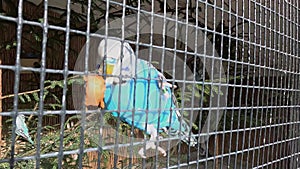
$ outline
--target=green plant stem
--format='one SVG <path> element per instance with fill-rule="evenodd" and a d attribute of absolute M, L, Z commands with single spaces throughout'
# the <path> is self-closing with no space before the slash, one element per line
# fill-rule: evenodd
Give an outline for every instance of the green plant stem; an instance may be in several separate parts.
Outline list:
<path fill-rule="evenodd" d="M 41 89 L 35 89 L 37 90 L 33 90 L 20 93 L 17 94 L 18 96 L 28 94 L 39 92 Z M 0 100 L 13 97 L 16 95 L 14 94 L 10 94 L 8 95 L 7 95 L 0 97 Z M 80 76 L 79 75 L 75 75 L 77 76 L 73 76 L 66 79 L 68 80 L 75 78 Z M 43 89 L 45 90 L 50 88 L 52 86 L 50 85 L 48 86 L 47 86 Z"/>

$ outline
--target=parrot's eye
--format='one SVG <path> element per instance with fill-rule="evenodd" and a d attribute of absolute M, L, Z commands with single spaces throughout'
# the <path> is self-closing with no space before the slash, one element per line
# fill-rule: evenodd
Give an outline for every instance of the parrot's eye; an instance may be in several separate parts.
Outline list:
<path fill-rule="evenodd" d="M 97 70 L 100 69 L 100 64 L 97 64 L 96 67 Z"/>

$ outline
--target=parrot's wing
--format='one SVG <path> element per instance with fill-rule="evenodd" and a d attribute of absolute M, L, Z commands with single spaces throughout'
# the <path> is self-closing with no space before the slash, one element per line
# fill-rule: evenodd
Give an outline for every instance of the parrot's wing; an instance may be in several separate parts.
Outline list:
<path fill-rule="evenodd" d="M 175 108 L 178 107 L 176 98 L 170 89 L 174 86 L 167 82 L 166 78 L 154 67 L 149 62 L 139 59 L 137 61 L 137 79 L 131 79 L 125 83 L 121 84 L 107 84 L 107 89 L 105 92 L 105 98 L 106 108 L 113 111 L 112 115 L 119 118 L 123 121 L 141 130 L 150 135 L 150 141 L 156 140 L 158 135 L 157 131 L 162 132 L 170 133 L 170 136 L 175 137 L 182 136 L 182 140 L 193 146 L 197 144 L 194 138 L 189 138 L 190 128 L 188 124 L 182 118 L 183 118 L 179 111 Z M 151 142 L 147 142 L 145 150 L 157 147 Z M 139 154 L 144 158 L 144 149 L 140 149 Z M 165 155 L 165 151 L 161 148 L 158 148 L 161 153 Z M 136 111 L 132 114 L 133 107 Z M 161 109 L 161 113 L 157 112 Z M 145 129 L 146 124 L 147 124 L 147 128 Z M 132 117 L 134 114 L 134 120 Z"/>
<path fill-rule="evenodd" d="M 178 110 L 175 111 L 177 118 L 177 119 L 180 123 L 181 121 L 181 130 L 179 131 L 174 131 L 171 126 L 170 131 L 171 129 L 170 133 L 173 135 L 178 135 L 179 133 L 184 136 L 184 141 L 188 143 L 192 146 L 195 146 L 197 143 L 197 139 L 193 136 L 192 135 L 189 139 L 189 134 L 191 130 L 191 128 L 187 123 L 181 114 Z M 161 89 L 166 97 L 171 97 L 173 103 L 175 107 L 179 107 L 175 94 L 172 92 L 170 88 L 177 88 L 177 86 L 175 85 L 173 85 L 167 82 L 167 80 L 164 75 L 160 72 L 158 74 L 159 81 L 157 82 L 159 83 L 158 85 Z M 167 89 L 168 87 L 169 91 L 168 93 Z M 171 96 L 169 96 L 169 93 L 171 93 Z M 191 134 L 193 134 L 192 132 Z"/>
<path fill-rule="evenodd" d="M 25 122 L 25 117 L 22 113 L 21 115 L 18 115 L 16 119 L 16 131 L 15 129 L 16 134 L 21 136 L 28 140 L 31 144 L 34 144 L 29 134 L 29 131 L 27 126 Z"/>

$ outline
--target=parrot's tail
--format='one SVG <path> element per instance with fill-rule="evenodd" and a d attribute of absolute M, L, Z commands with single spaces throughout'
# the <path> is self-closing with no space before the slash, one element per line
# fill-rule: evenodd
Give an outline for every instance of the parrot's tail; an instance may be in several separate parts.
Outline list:
<path fill-rule="evenodd" d="M 190 126 L 185 122 L 187 121 L 182 120 L 181 130 L 179 134 L 181 135 L 179 136 L 183 136 L 183 141 L 191 146 L 193 146 L 193 147 L 197 145 L 198 142 L 193 133 L 192 131 L 191 133 L 191 129 Z"/>
<path fill-rule="evenodd" d="M 178 130 L 171 128 L 165 128 L 163 129 L 165 133 L 170 134 L 171 137 L 178 137 L 178 136 L 182 137 L 182 141 L 183 141 L 189 145 L 195 147 L 198 143 L 196 138 L 191 131 L 191 134 L 190 132 L 191 130 L 189 126 L 186 122 L 185 120 L 182 120 L 181 128 L 182 129 Z"/>
<path fill-rule="evenodd" d="M 171 136 L 183 136 L 182 142 L 183 141 L 189 145 L 195 147 L 198 143 L 197 139 L 195 137 L 191 131 L 191 127 L 188 124 L 184 119 L 180 112 L 179 111 L 175 111 L 176 114 L 179 122 L 180 123 L 180 119 L 182 120 L 181 124 L 175 125 L 177 126 L 181 126 L 179 130 L 175 130 L 174 128 L 172 132 L 172 127 L 170 132 L 171 134 Z M 173 92 L 172 94 L 172 98 L 173 102 L 176 107 L 179 107 L 178 104 L 177 100 Z"/>

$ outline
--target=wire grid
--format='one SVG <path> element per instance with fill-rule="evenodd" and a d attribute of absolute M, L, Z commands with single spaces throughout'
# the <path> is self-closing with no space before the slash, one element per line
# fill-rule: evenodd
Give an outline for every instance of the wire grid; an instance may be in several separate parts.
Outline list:
<path fill-rule="evenodd" d="M 148 6 L 139 0 L 133 5 L 126 1 L 104 1 L 105 7 L 102 19 L 104 26 L 104 32 L 91 32 L 91 13 L 95 9 L 91 0 L 85 2 L 85 29 L 71 28 L 72 17 L 71 0 L 67 1 L 65 9 L 65 26 L 57 25 L 48 23 L 48 15 L 51 5 L 45 0 L 43 4 L 43 22 L 34 21 L 23 17 L 23 5 L 26 1 L 19 1 L 17 16 L 12 16 L 0 14 L 1 21 L 17 23 L 15 65 L 1 64 L 0 69 L 15 71 L 13 109 L 9 111 L 4 111 L 0 115 L 12 117 L 12 131 L 16 129 L 16 118 L 18 114 L 33 115 L 38 117 L 35 140 L 36 151 L 34 155 L 19 157 L 15 155 L 16 143 L 16 133 L 12 132 L 10 148 L 11 156 L 0 160 L 1 164 L 9 162 L 12 169 L 18 161 L 35 160 L 35 168 L 41 168 L 41 160 L 53 157 L 58 158 L 58 168 L 62 168 L 65 155 L 78 154 L 78 167 L 83 168 L 84 153 L 96 151 L 98 155 L 98 163 L 97 168 L 101 168 L 101 156 L 106 149 L 114 152 L 112 168 L 118 168 L 119 159 L 118 150 L 123 147 L 130 147 L 129 168 L 133 168 L 136 164 L 133 160 L 133 147 L 140 144 L 145 146 L 147 137 L 141 142 L 132 142 L 135 135 L 131 134 L 130 144 L 118 144 L 119 130 L 116 130 L 116 144 L 88 148 L 84 147 L 85 115 L 89 111 L 71 110 L 67 109 L 67 79 L 69 75 L 81 75 L 86 74 L 92 69 L 88 63 L 91 56 L 89 50 L 92 38 L 112 38 L 109 27 L 113 7 L 121 9 L 117 18 L 121 18 L 121 36 L 115 39 L 127 42 L 134 46 L 136 56 L 152 63 L 156 50 L 162 50 L 161 61 L 157 67 L 162 72 L 166 71 L 165 62 L 168 52 L 172 53 L 172 65 L 168 80 L 172 84 L 182 84 L 181 88 L 182 94 L 178 99 L 183 106 L 177 108 L 181 112 L 188 111 L 189 125 L 192 126 L 192 120 L 197 116 L 195 123 L 199 127 L 188 134 L 195 135 L 199 139 L 208 138 L 195 148 L 188 146 L 187 150 L 181 150 L 185 143 L 179 143 L 175 150 L 168 153 L 166 158 L 161 162 L 159 153 L 156 148 L 155 157 L 150 160 L 154 167 L 165 168 L 264 168 L 299 168 L 299 144 L 300 139 L 299 128 L 299 61 L 299 15 L 300 8 L 298 0 L 256 1 L 251 0 L 235 1 L 183 1 L 177 0 L 172 4 L 166 1 L 159 2 L 149 1 Z M 19 111 L 19 96 L 20 77 L 22 71 L 40 72 L 40 87 L 39 100 L 43 100 L 46 74 L 50 73 L 63 75 L 62 106 L 60 111 L 45 110 L 43 102 L 39 102 L 38 111 Z M 41 55 L 41 68 L 21 67 L 22 43 L 22 30 L 24 25 L 30 25 L 42 28 Z M 43 116 L 51 114 L 60 116 L 60 130 L 59 151 L 42 154 L 41 136 Z M 65 31 L 64 56 L 63 69 L 46 68 L 48 35 L 49 30 Z M 80 132 L 80 146 L 74 150 L 64 150 L 63 141 L 66 115 L 83 114 Z M 86 37 L 84 57 L 84 70 L 78 71 L 69 68 L 70 38 L 72 34 L 78 34 Z M 126 18 L 129 11 L 136 15 L 136 35 L 133 40 L 125 37 L 126 27 Z M 143 13 L 150 16 L 148 41 L 143 41 L 143 35 L 139 33 Z M 192 98 L 189 106 L 185 106 L 185 89 L 189 86 L 200 86 L 199 93 L 192 91 Z M 163 22 L 162 26 L 161 39 L 157 40 L 155 34 L 154 17 L 162 18 Z M 175 79 L 178 68 L 175 61 L 180 57 L 183 61 L 183 79 Z M 195 29 L 194 48 L 190 48 L 188 43 L 189 37 L 189 28 Z M 174 40 L 170 41 L 167 27 L 168 21 L 177 23 L 173 26 Z M 139 53 L 139 49 L 148 48 L 150 52 L 146 58 Z M 149 160 L 142 159 L 138 167 L 147 168 Z M 171 140 L 180 139 L 179 137 L 166 139 L 169 149 Z M 202 47 L 198 48 L 201 33 L 204 37 L 202 42 Z M 217 122 L 212 122 L 214 115 L 221 112 L 222 116 L 215 117 Z M 118 118 L 115 128 L 119 128 L 121 122 Z M 191 75 L 186 72 L 188 67 L 193 70 Z M 205 149 L 205 155 L 200 154 L 201 147 Z M 183 35 L 178 34 L 183 27 Z M 225 80 L 221 78 L 223 72 L 225 76 Z M 215 126 L 215 130 L 210 130 L 211 126 Z M 206 126 L 207 131 L 200 130 Z M 172 13 L 174 17 L 170 17 L 168 13 Z M 4 89 L 6 84 L 1 84 Z M 131 127 L 132 133 L 135 128 Z M 161 11 L 156 10 L 160 7 Z"/>

